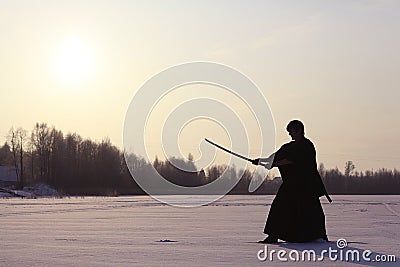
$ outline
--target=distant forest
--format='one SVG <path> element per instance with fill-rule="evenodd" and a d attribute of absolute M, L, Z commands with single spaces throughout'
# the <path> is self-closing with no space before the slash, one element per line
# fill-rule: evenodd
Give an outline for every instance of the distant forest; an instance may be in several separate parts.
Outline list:
<path fill-rule="evenodd" d="M 122 151 L 112 144 L 109 139 L 105 139 L 100 142 L 95 142 L 89 139 L 84 139 L 76 133 L 64 135 L 61 131 L 49 126 L 45 123 L 37 123 L 31 133 L 21 128 L 16 129 L 11 128 L 8 134 L 6 143 L 0 149 L 0 165 L 15 166 L 18 179 L 18 188 L 28 185 L 44 183 L 54 187 L 60 192 L 69 195 L 112 195 L 145 194 L 131 177 L 127 167 L 128 164 L 134 168 L 138 174 L 146 178 L 152 165 L 162 176 L 174 183 L 187 186 L 197 186 L 206 184 L 216 179 L 226 170 L 227 166 L 223 165 L 214 165 L 205 170 L 192 173 L 183 172 L 167 161 L 162 161 L 156 158 L 154 162 L 149 162 L 134 154 L 128 155 L 126 164 Z M 351 161 L 346 161 L 343 174 L 338 168 L 332 169 L 325 169 L 323 164 L 319 164 L 319 170 L 328 192 L 332 194 L 400 194 L 400 172 L 396 170 L 383 169 L 358 172 Z M 254 194 L 275 194 L 282 182 L 281 177 L 268 177 Z M 248 189 L 252 173 L 246 169 L 242 178 L 238 184 L 231 190 L 230 194 L 249 194 Z M 173 158 L 188 169 L 196 170 L 190 154 L 187 160 Z M 228 172 L 235 176 L 238 170 L 230 168 Z"/>

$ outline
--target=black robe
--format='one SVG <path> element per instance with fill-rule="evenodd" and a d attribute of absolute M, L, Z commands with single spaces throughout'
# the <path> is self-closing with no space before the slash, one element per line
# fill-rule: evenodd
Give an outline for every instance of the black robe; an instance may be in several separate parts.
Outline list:
<path fill-rule="evenodd" d="M 283 145 L 275 154 L 274 161 L 286 159 L 294 163 L 279 167 L 283 182 L 278 191 L 272 203 L 264 230 L 264 233 L 289 242 L 308 242 L 319 238 L 323 238 L 327 240 L 325 225 L 325 216 L 319 200 L 320 196 L 324 195 L 326 191 L 318 172 L 317 168 L 315 147 L 309 139 L 304 138 L 301 140 L 291 142 Z"/>

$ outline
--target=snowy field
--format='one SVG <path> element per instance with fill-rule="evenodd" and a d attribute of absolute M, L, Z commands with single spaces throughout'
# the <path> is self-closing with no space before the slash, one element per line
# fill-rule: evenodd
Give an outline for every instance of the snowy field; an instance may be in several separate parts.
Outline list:
<path fill-rule="evenodd" d="M 284 250 L 281 255 L 287 262 L 280 262 L 275 253 L 272 262 L 269 257 L 264 261 L 260 261 L 257 256 L 264 257 L 265 245 L 255 242 L 264 238 L 262 231 L 273 196 L 228 196 L 208 206 L 193 208 L 178 208 L 160 204 L 149 197 L 141 196 L 131 197 L 95 197 L 52 199 L 48 198 L 30 199 L 9 198 L 0 200 L 0 266 L 400 266 L 400 196 L 331 196 L 334 202 L 330 204 L 322 199 L 327 221 L 327 230 L 331 243 L 318 242 L 303 244 L 281 243 L 267 246 L 268 252 Z M 296 253 L 301 256 L 304 251 L 313 249 L 318 256 L 330 247 L 337 250 L 338 260 L 334 261 L 325 253 L 322 261 L 296 261 Z M 358 251 L 360 256 L 366 250 L 370 250 L 369 262 L 362 259 L 358 262 L 339 258 L 339 252 L 345 253 L 347 250 Z M 384 263 L 375 261 L 376 256 L 384 259 L 388 255 L 395 255 L 395 263 Z M 347 240 L 347 248 L 337 249 L 336 242 L 340 237 Z"/>

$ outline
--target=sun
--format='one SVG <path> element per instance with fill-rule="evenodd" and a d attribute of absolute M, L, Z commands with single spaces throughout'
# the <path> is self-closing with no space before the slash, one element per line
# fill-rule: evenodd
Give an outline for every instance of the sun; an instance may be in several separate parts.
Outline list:
<path fill-rule="evenodd" d="M 63 41 L 56 50 L 55 59 L 55 70 L 57 75 L 62 81 L 66 83 L 70 83 L 75 85 L 80 84 L 92 76 L 94 69 L 94 61 L 93 54 L 89 46 L 82 40 L 78 38 L 74 37 Z"/>

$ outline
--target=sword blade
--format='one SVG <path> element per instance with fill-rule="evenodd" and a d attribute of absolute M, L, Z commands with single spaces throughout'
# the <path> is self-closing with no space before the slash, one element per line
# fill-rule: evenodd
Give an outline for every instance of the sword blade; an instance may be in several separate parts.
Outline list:
<path fill-rule="evenodd" d="M 234 152 L 223 147 L 210 140 L 206 138 L 205 137 L 205 141 L 206 141 L 211 144 L 220 149 L 235 156 L 240 158 L 251 162 L 253 160 L 251 159 Z"/>

